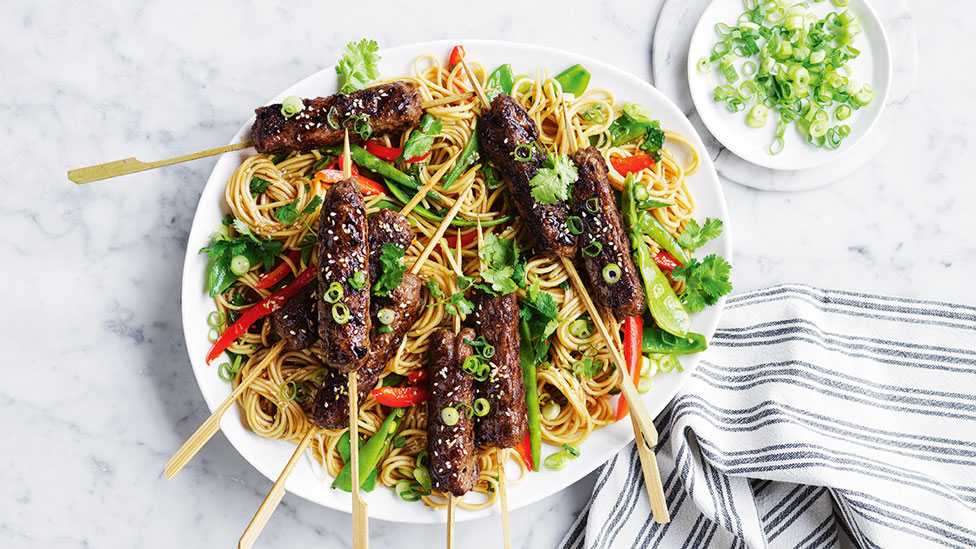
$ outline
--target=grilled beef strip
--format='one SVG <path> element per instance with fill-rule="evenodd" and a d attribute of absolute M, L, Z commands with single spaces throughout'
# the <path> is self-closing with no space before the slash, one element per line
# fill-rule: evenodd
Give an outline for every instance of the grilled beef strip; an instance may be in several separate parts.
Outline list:
<path fill-rule="evenodd" d="M 385 243 L 393 243 L 405 249 L 412 243 L 414 235 L 408 220 L 397 212 L 384 208 L 369 218 L 368 236 L 370 260 L 369 267 L 369 275 L 371 283 L 375 285 L 381 273 L 382 266 L 380 262 L 380 257 L 382 253 L 382 248 Z"/>
<path fill-rule="evenodd" d="M 477 456 L 474 444 L 474 422 L 458 404 L 472 405 L 474 397 L 471 375 L 463 371 L 462 364 L 472 353 L 471 346 L 463 342 L 475 338 L 473 329 L 465 328 L 457 336 L 445 329 L 438 329 L 431 338 L 427 370 L 430 387 L 430 392 L 427 404 L 427 441 L 430 473 L 434 490 L 460 497 L 473 488 L 478 477 Z M 442 411 L 449 406 L 458 409 L 458 421 L 453 425 L 444 424 Z"/>
<path fill-rule="evenodd" d="M 536 251 L 544 254 L 570 258 L 576 254 L 576 237 L 568 229 L 567 218 L 570 214 L 567 203 L 541 204 L 532 197 L 530 182 L 542 165 L 543 157 L 538 144 L 538 129 L 526 111 L 509 95 L 499 94 L 492 102 L 489 110 L 481 115 L 480 136 L 484 148 L 490 160 L 501 172 L 508 184 L 516 207 L 528 226 Z M 521 161 L 515 158 L 516 148 L 521 148 L 518 155 L 529 160 Z M 531 152 L 527 154 L 522 145 L 527 145 Z"/>
<path fill-rule="evenodd" d="M 370 331 L 371 321 L 369 311 L 371 285 L 367 283 L 360 289 L 353 288 L 349 282 L 357 271 L 368 273 L 369 263 L 366 210 L 359 183 L 353 179 L 347 179 L 335 184 L 327 191 L 321 207 L 318 231 L 318 333 L 325 362 L 331 367 L 345 373 L 360 368 L 367 358 L 370 345 Z M 333 282 L 339 282 L 343 289 L 343 294 L 336 304 L 325 301 L 327 290 Z M 334 319 L 334 305 L 342 304 L 349 310 L 349 319 L 342 324 Z"/>
<path fill-rule="evenodd" d="M 580 250 L 596 250 L 599 246 L 599 252 L 592 256 L 587 253 L 581 254 L 591 283 L 591 290 L 598 303 L 614 311 L 619 318 L 639 315 L 644 311 L 645 297 L 640 278 L 631 257 L 629 241 L 623 229 L 621 215 L 617 207 L 607 173 L 607 166 L 601 153 L 594 146 L 576 151 L 573 159 L 578 169 L 578 178 L 572 190 L 574 212 L 582 221 L 583 231 L 579 238 Z M 620 279 L 611 284 L 604 280 L 603 269 L 612 262 L 620 268 Z"/>
<path fill-rule="evenodd" d="M 374 388 L 386 365 L 396 354 L 407 332 L 420 316 L 424 308 L 426 290 L 420 277 L 407 272 L 400 285 L 387 296 L 373 296 L 371 304 L 372 324 L 369 355 L 365 364 L 357 372 L 357 382 L 358 402 L 364 402 L 370 390 Z M 348 404 L 348 376 L 330 369 L 316 395 L 312 414 L 313 420 L 320 428 L 332 430 L 347 428 L 349 423 Z M 379 327 L 383 325 L 377 319 L 377 313 L 386 307 L 394 312 L 394 320 L 389 325 L 393 331 L 379 334 Z"/>
<path fill-rule="evenodd" d="M 525 393 L 520 360 L 519 311 L 516 293 L 499 296 L 493 296 L 480 289 L 474 292 L 471 299 L 475 312 L 470 318 L 475 333 L 494 348 L 494 355 L 488 359 L 490 367 L 488 380 L 475 382 L 476 398 L 485 398 L 489 403 L 489 412 L 476 420 L 476 445 L 503 448 L 515 447 L 524 438 L 527 428 L 527 410 L 525 400 Z"/>
<path fill-rule="evenodd" d="M 415 84 L 408 81 L 397 81 L 378 85 L 348 94 L 335 94 L 327 97 L 303 100 L 304 109 L 287 120 L 281 112 L 281 103 L 256 108 L 256 117 L 251 129 L 251 138 L 258 153 L 277 154 L 294 151 L 307 151 L 343 143 L 345 129 L 354 129 L 356 117 L 367 115 L 373 135 L 378 135 L 416 127 L 423 113 L 419 93 Z"/>
<path fill-rule="evenodd" d="M 302 288 L 271 315 L 276 333 L 287 341 L 287 348 L 294 350 L 300 350 L 308 348 L 318 340 L 318 330 L 317 305 L 318 285 L 310 283 Z"/>

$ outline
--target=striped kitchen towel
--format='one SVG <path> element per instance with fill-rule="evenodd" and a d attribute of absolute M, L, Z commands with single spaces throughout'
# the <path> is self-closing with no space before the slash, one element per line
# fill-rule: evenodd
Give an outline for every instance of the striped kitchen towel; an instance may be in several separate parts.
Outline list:
<path fill-rule="evenodd" d="M 690 380 L 659 418 L 658 460 L 673 522 L 662 526 L 653 522 L 635 447 L 632 443 L 600 469 L 592 498 L 562 543 L 564 548 L 691 547 L 778 547 L 801 548 L 842 547 L 976 547 L 976 306 L 786 285 L 731 297 L 710 346 Z"/>

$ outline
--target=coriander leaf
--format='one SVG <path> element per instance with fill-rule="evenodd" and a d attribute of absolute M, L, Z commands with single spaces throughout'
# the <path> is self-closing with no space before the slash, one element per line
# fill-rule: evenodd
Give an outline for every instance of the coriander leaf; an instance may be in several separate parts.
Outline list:
<path fill-rule="evenodd" d="M 252 176 L 250 183 L 250 190 L 252 194 L 260 194 L 266 192 L 269 187 L 271 186 L 271 182 L 260 178 L 256 176 Z"/>
<path fill-rule="evenodd" d="M 458 297 L 456 304 L 456 310 L 464 315 L 471 315 L 474 311 L 473 303 L 469 300 L 463 297 L 463 293 L 459 292 L 451 297 Z"/>
<path fill-rule="evenodd" d="M 694 258 L 685 266 L 675 268 L 670 275 L 675 280 L 684 282 L 686 286 L 681 295 L 682 301 L 692 313 L 704 310 L 706 306 L 714 305 L 718 299 L 731 291 L 732 285 L 729 279 L 732 266 L 723 258 L 714 254 L 710 254 L 700 261 Z"/>
<path fill-rule="evenodd" d="M 380 256 L 381 270 L 381 275 L 373 287 L 373 291 L 376 295 L 387 296 L 391 291 L 399 286 L 402 281 L 405 270 L 404 258 L 405 250 L 403 247 L 391 242 L 383 243 L 382 251 Z"/>
<path fill-rule="evenodd" d="M 232 225 L 237 232 L 241 235 L 250 237 L 254 235 L 253 234 L 249 226 L 239 219 L 233 218 Z"/>
<path fill-rule="evenodd" d="M 316 195 L 302 210 L 301 213 L 305 215 L 311 214 L 315 212 L 323 201 L 320 196 Z"/>
<path fill-rule="evenodd" d="M 692 219 L 688 220 L 684 231 L 678 235 L 677 241 L 682 247 L 690 250 L 694 250 L 702 246 L 708 241 L 716 238 L 721 235 L 723 223 L 720 219 L 706 218 L 704 225 L 700 226 L 696 220 Z"/>
<path fill-rule="evenodd" d="M 299 199 L 297 197 L 294 201 L 281 207 L 275 212 L 274 217 L 284 225 L 288 226 L 294 223 L 300 215 L 297 207 Z"/>
<path fill-rule="evenodd" d="M 514 292 L 519 288 L 520 281 L 524 283 L 525 264 L 521 261 L 519 250 L 514 239 L 499 238 L 494 233 L 486 233 L 484 246 L 479 252 L 479 257 L 485 262 L 485 267 L 481 274 L 482 278 L 491 286 L 491 293 L 502 295 Z M 517 278 L 520 274 L 522 278 Z"/>
<path fill-rule="evenodd" d="M 656 162 L 661 161 L 661 149 L 663 148 L 666 135 L 664 131 L 660 129 L 659 121 L 655 121 L 649 123 L 649 126 L 644 135 L 644 141 L 640 144 L 639 148 L 644 151 Z"/>
<path fill-rule="evenodd" d="M 336 69 L 339 79 L 339 93 L 347 94 L 366 87 L 374 80 L 379 77 L 379 70 L 377 64 L 381 57 L 376 54 L 378 47 L 377 41 L 364 39 L 358 42 L 351 42 L 347 44 L 346 49 L 338 63 Z"/>
<path fill-rule="evenodd" d="M 533 363 L 537 363 L 545 357 L 548 351 L 548 338 L 553 334 L 564 319 L 559 318 L 558 306 L 554 298 L 548 293 L 540 289 L 540 281 L 536 280 L 526 293 L 526 299 L 523 299 L 519 317 L 526 322 L 530 336 L 527 349 Z"/>
<path fill-rule="evenodd" d="M 266 240 L 256 237 L 246 225 L 235 218 L 232 223 L 240 236 L 232 238 L 219 233 L 211 234 L 211 244 L 201 249 L 199 253 L 206 253 L 212 260 L 209 268 L 208 279 L 208 294 L 213 297 L 227 290 L 239 277 L 230 270 L 230 263 L 234 256 L 241 255 L 245 256 L 252 265 L 256 265 L 259 261 L 264 263 L 266 269 L 272 266 L 276 257 L 280 255 L 282 247 L 281 242 L 274 240 Z"/>
<path fill-rule="evenodd" d="M 421 132 L 414 131 L 409 137 L 398 160 L 410 160 L 424 155 L 429 152 L 433 144 L 434 137 Z"/>
<path fill-rule="evenodd" d="M 554 204 L 568 199 L 570 190 L 578 176 L 577 169 L 566 155 L 554 156 L 551 166 L 539 169 L 534 177 L 530 180 L 531 194 L 534 199 L 543 204 Z"/>

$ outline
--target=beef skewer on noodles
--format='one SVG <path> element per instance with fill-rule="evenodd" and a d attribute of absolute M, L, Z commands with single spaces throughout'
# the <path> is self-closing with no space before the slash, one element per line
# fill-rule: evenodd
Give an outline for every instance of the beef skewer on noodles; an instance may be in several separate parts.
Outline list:
<path fill-rule="evenodd" d="M 82 184 L 162 167 L 252 147 L 260 153 L 280 153 L 310 150 L 342 143 L 344 129 L 360 130 L 362 140 L 367 132 L 377 135 L 417 127 L 423 110 L 471 98 L 471 92 L 421 102 L 415 84 L 406 80 L 377 85 L 348 94 L 336 94 L 322 98 L 303 99 L 289 96 L 284 104 L 273 104 L 255 109 L 256 117 L 251 130 L 251 139 L 243 142 L 159 161 L 144 162 L 131 158 L 67 171 L 68 180 Z M 289 108 L 299 110 L 297 115 L 284 117 Z"/>
<path fill-rule="evenodd" d="M 525 150 L 535 151 L 534 137 L 538 135 L 538 128 L 521 106 L 506 94 L 499 94 L 490 104 L 473 73 L 467 72 L 483 105 L 488 110 L 482 117 L 481 134 L 487 153 L 500 169 L 516 202 L 530 207 L 524 212 L 530 225 L 537 251 L 558 256 L 572 283 L 575 291 L 579 294 L 608 347 L 617 367 L 622 372 L 626 372 L 625 362 L 591 299 L 570 258 L 575 254 L 577 248 L 566 220 L 570 216 L 564 200 L 553 200 L 554 209 L 541 209 L 533 206 L 541 200 L 532 195 L 527 173 L 515 164 L 520 153 L 525 165 L 536 160 L 536 156 L 526 156 Z M 620 388 L 647 443 L 653 445 L 657 444 L 657 431 L 629 375 L 620 375 Z M 512 148 L 513 138 L 517 144 Z M 466 66 L 462 57 L 461 64 Z M 520 148 L 521 153 L 514 148 Z"/>
<path fill-rule="evenodd" d="M 572 120 L 564 98 L 561 110 L 564 121 L 564 136 L 578 171 L 578 177 L 573 189 L 574 209 L 581 220 L 582 228 L 581 239 L 586 241 L 581 248 L 585 265 L 598 300 L 604 307 L 623 317 L 642 315 L 645 305 L 645 297 L 636 268 L 631 257 L 629 242 L 623 230 L 621 216 L 612 193 L 603 156 L 594 147 L 578 148 Z M 638 452 L 654 518 L 657 523 L 668 523 L 670 519 L 654 452 L 649 448 L 635 414 L 630 415 Z M 588 296 L 584 297 L 591 315 L 601 326 L 603 322 L 600 311 L 596 310 Z M 618 342 L 610 338 L 604 326 L 602 330 L 607 344 L 612 350 L 618 347 Z M 629 375 L 623 375 L 625 382 L 630 380 Z"/>

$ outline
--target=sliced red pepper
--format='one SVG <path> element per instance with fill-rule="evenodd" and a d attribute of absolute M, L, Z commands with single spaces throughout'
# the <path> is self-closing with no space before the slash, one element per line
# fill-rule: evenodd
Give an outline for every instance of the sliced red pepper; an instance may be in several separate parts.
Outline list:
<path fill-rule="evenodd" d="M 625 175 L 632 173 L 636 173 L 646 168 L 653 166 L 654 162 L 648 154 L 640 154 L 629 157 L 611 157 L 610 161 L 614 169 L 620 174 Z"/>
<path fill-rule="evenodd" d="M 386 188 L 382 184 L 358 174 L 353 164 L 353 176 L 360 184 L 364 195 L 371 196 L 386 194 Z M 344 179 L 342 170 L 326 170 L 321 170 L 315 174 L 314 179 L 321 182 L 331 184 L 336 183 Z"/>
<path fill-rule="evenodd" d="M 375 389 L 371 391 L 372 396 L 382 405 L 390 407 L 408 407 L 418 404 L 427 400 L 428 396 L 428 388 L 421 386 L 412 386 L 410 387 L 386 387 Z"/>
<path fill-rule="evenodd" d="M 298 277 L 281 290 L 272 294 L 257 304 L 246 310 L 238 320 L 223 333 L 213 345 L 206 359 L 208 364 L 215 359 L 237 339 L 246 333 L 251 326 L 258 320 L 280 308 L 287 300 L 293 296 L 304 286 L 316 279 L 317 269 L 311 266 L 302 271 Z"/>
<path fill-rule="evenodd" d="M 525 437 L 516 447 L 517 451 L 527 466 L 528 470 L 530 471 L 534 470 L 534 466 L 531 453 L 531 443 L 528 433 Z"/>
<path fill-rule="evenodd" d="M 461 63 L 461 58 L 465 55 L 464 47 L 460 45 L 456 45 L 453 49 L 449 58 L 449 67 L 453 67 Z"/>
<path fill-rule="evenodd" d="M 373 155 L 390 162 L 394 162 L 402 154 L 403 149 L 399 147 L 388 147 L 380 144 L 375 141 L 367 141 L 365 144 L 365 149 Z"/>
<path fill-rule="evenodd" d="M 427 380 L 427 373 L 425 369 L 420 369 L 409 373 L 407 377 L 408 377 L 409 382 L 414 383 L 421 381 Z"/>
<path fill-rule="evenodd" d="M 632 374 L 635 385 L 639 382 L 640 375 L 641 361 L 643 327 L 642 318 L 638 316 L 632 316 L 624 318 L 624 332 L 623 347 L 625 363 L 629 373 Z M 617 422 L 628 415 L 628 408 L 626 400 L 622 394 L 618 401 L 618 408 L 616 418 Z"/>
<path fill-rule="evenodd" d="M 414 157 L 406 160 L 405 162 L 408 163 L 414 163 L 422 161 L 428 158 L 430 155 L 432 151 L 428 150 L 425 154 Z"/>
<path fill-rule="evenodd" d="M 291 272 L 291 266 L 283 260 L 278 266 L 262 275 L 258 283 L 255 287 L 257 289 L 265 289 L 270 287 L 282 280 Z M 297 250 L 290 251 L 287 257 L 292 263 L 298 266 L 301 258 L 301 250 Z"/>
<path fill-rule="evenodd" d="M 653 256 L 654 261 L 662 271 L 669 272 L 684 265 L 679 261 L 670 253 L 664 250 L 661 250 Z"/>

